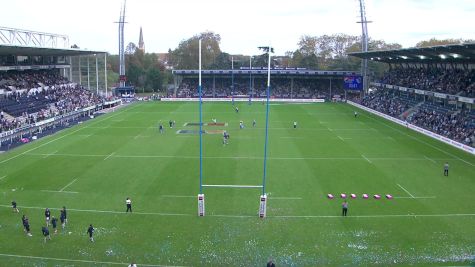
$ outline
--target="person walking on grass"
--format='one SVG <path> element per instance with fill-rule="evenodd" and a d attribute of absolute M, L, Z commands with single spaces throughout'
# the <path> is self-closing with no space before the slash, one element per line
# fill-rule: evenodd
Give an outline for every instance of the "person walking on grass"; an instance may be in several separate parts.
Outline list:
<path fill-rule="evenodd" d="M 24 227 L 24 233 L 25 231 L 27 235 L 31 237 L 33 235 L 30 233 L 30 229 L 29 220 L 26 215 L 23 215 L 22 218 L 22 223 Z"/>
<path fill-rule="evenodd" d="M 132 214 L 132 209 L 131 200 L 128 196 L 126 199 L 126 213 L 130 211 Z"/>
<path fill-rule="evenodd" d="M 90 226 L 88 228 L 87 232 L 89 236 L 90 241 L 93 242 L 94 242 L 93 234 L 95 230 L 96 229 L 94 229 L 92 224 L 90 224 Z"/>
<path fill-rule="evenodd" d="M 50 233 L 49 234 L 49 229 L 47 227 L 43 226 L 42 229 L 42 233 L 44 237 L 44 241 L 46 244 L 47 239 L 50 240 L 51 240 Z"/>
<path fill-rule="evenodd" d="M 18 207 L 17 209 L 17 204 L 15 200 L 14 200 L 10 203 L 12 204 L 12 208 L 13 212 L 14 212 L 18 213 L 19 211 Z"/>
<path fill-rule="evenodd" d="M 61 208 L 60 215 L 60 220 L 63 231 L 65 228 L 65 227 L 67 220 L 66 208 L 64 206 L 62 210 Z"/>
<path fill-rule="evenodd" d="M 45 217 L 46 223 L 46 227 L 49 227 L 50 220 L 51 214 L 50 210 L 48 209 L 50 208 L 46 208 L 45 211 Z"/>
<path fill-rule="evenodd" d="M 57 232 L 57 218 L 54 217 L 56 216 L 52 216 L 51 222 L 53 227 L 54 233 L 55 235 Z"/>
<path fill-rule="evenodd" d="M 348 203 L 345 199 L 342 205 L 342 216 L 347 216 L 348 207 Z"/>
<path fill-rule="evenodd" d="M 444 176 L 448 176 L 449 170 L 449 165 L 447 161 L 444 165 Z"/>

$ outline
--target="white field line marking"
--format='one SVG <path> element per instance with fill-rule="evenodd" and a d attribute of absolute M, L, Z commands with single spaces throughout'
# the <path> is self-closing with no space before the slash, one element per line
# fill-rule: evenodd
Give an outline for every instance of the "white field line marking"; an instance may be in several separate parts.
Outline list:
<path fill-rule="evenodd" d="M 59 193 L 65 193 L 76 194 L 79 192 L 71 191 L 64 191 L 48 190 L 40 190 L 43 192 Z"/>
<path fill-rule="evenodd" d="M 268 157 L 268 159 L 273 160 L 362 160 L 365 158 L 359 157 Z M 170 155 L 114 155 L 110 157 L 113 158 L 163 158 L 192 159 L 196 159 L 200 156 L 192 156 Z M 257 156 L 237 156 L 233 157 L 211 156 L 205 156 L 202 158 L 211 159 L 236 159 L 234 160 L 245 159 L 250 160 L 263 159 L 263 157 Z M 425 161 L 428 159 L 422 158 L 413 158 L 409 157 L 405 158 L 397 158 L 389 157 L 387 158 L 371 158 L 371 160 L 392 161 Z M 101 154 L 78 154 L 58 153 L 51 156 L 83 157 L 106 157 L 109 155 Z M 29 153 L 25 155 L 32 156 L 44 156 L 49 154 L 35 153 Z M 450 160 L 450 158 L 436 158 L 435 160 L 445 161 Z"/>
<path fill-rule="evenodd" d="M 415 198 L 411 193 L 399 184 L 397 184 L 400 188 L 404 190 L 409 196 L 410 194 L 410 197 Z"/>
<path fill-rule="evenodd" d="M 166 198 L 197 198 L 197 196 L 181 195 L 162 195 L 159 197 Z"/>
<path fill-rule="evenodd" d="M 434 199 L 437 197 L 435 196 L 421 196 L 419 197 L 394 197 L 392 198 L 399 199 Z"/>
<path fill-rule="evenodd" d="M 233 188 L 262 188 L 262 185 L 201 185 L 204 187 L 216 187 Z"/>
<path fill-rule="evenodd" d="M 465 213 L 463 214 L 457 213 L 453 214 L 391 214 L 369 215 L 359 215 L 344 217 L 347 218 L 381 218 L 408 217 L 410 218 L 417 217 L 474 217 L 475 213 Z M 342 218 L 342 215 L 267 215 L 268 218 L 334 218 Z M 186 214 L 182 213 L 164 213 L 142 212 L 135 212 L 134 210 L 134 214 L 141 215 L 171 216 L 183 217 L 184 216 L 189 217 L 194 216 L 198 216 L 194 213 L 190 213 Z M 84 212 L 94 213 L 117 214 L 127 214 L 123 211 L 92 210 L 86 209 L 76 209 L 68 208 L 69 211 Z M 215 214 L 211 215 L 205 215 L 211 217 L 218 217 L 241 218 L 258 218 L 258 215 L 226 215 Z M 43 210 L 46 208 L 44 207 L 18 206 L 20 208 Z M 0 205 L 0 207 L 11 208 L 11 205 Z M 60 210 L 60 208 L 50 208 L 50 210 Z"/>
<path fill-rule="evenodd" d="M 436 161 L 426 156 L 424 156 L 426 159 L 434 163 L 435 165 L 436 163 Z"/>
<path fill-rule="evenodd" d="M 303 198 L 299 197 L 270 197 L 269 195 L 269 199 L 276 200 L 300 200 Z"/>
<path fill-rule="evenodd" d="M 37 149 L 56 141 L 68 136 L 69 136 L 81 130 L 88 128 L 92 128 L 91 126 L 109 119 L 121 114 L 123 112 L 127 110 L 128 109 L 123 109 L 123 110 L 111 116 L 104 119 L 93 122 L 89 125 L 82 127 L 64 135 L 54 139 L 23 152 L 10 158 L 0 161 L 0 164 L 4 163 L 21 156 Z M 59 134 L 62 130 L 58 132 Z"/>
<path fill-rule="evenodd" d="M 412 139 L 416 140 L 421 143 L 425 144 L 441 152 L 454 158 L 464 162 L 472 166 L 475 166 L 473 163 L 466 161 L 463 159 L 455 155 L 440 148 L 426 142 L 414 136 L 408 134 L 386 123 L 376 119 L 370 116 L 362 114 L 365 116 L 379 123 L 396 131 Z"/>
<path fill-rule="evenodd" d="M 108 156 L 103 159 L 106 160 L 112 156 L 113 156 L 115 152 L 112 152 L 112 153 L 108 155 Z"/>
<path fill-rule="evenodd" d="M 393 137 L 389 136 L 386 137 L 386 138 L 393 141 L 396 141 Z"/>
<path fill-rule="evenodd" d="M 43 158 L 48 158 L 48 157 L 53 155 L 58 152 L 57 150 L 53 152 L 44 156 Z"/>
<path fill-rule="evenodd" d="M 344 139 L 340 136 L 336 136 L 342 141 L 344 141 Z"/>
<path fill-rule="evenodd" d="M 77 179 L 78 178 L 75 179 L 58 191 L 63 192 L 64 190 L 65 189 L 74 183 Z"/>
<path fill-rule="evenodd" d="M 328 130 L 332 132 L 333 132 L 333 129 L 332 129 L 328 127 L 327 128 Z"/>
<path fill-rule="evenodd" d="M 372 161 L 371 161 L 366 157 L 363 155 L 362 156 L 363 158 L 371 164 L 372 164 Z"/>
<path fill-rule="evenodd" d="M 0 180 L 2 180 L 7 176 L 2 176 L 1 178 L 0 176 Z"/>
<path fill-rule="evenodd" d="M 69 259 L 61 258 L 44 257 L 34 256 L 22 255 L 8 254 L 0 254 L 1 257 L 21 258 L 28 259 L 46 260 L 55 261 L 71 262 L 88 263 L 96 265 L 97 264 L 104 265 L 118 265 L 127 266 L 131 263 L 115 262 L 96 261 L 90 260 Z M 159 265 L 147 264 L 139 263 L 136 265 L 141 266 L 148 266 L 163 267 L 167 267 L 167 265 Z M 177 267 L 179 266 L 174 266 Z"/>
<path fill-rule="evenodd" d="M 86 134 L 82 135 L 77 135 L 81 137 L 87 138 L 93 135 L 91 134 Z"/>

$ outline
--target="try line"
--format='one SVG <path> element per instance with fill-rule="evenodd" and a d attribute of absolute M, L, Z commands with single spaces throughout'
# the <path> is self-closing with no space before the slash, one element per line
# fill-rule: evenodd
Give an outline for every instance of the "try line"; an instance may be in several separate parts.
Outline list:
<path fill-rule="evenodd" d="M 391 214 L 369 215 L 358 215 L 345 217 L 345 219 L 356 218 L 409 218 L 420 217 L 424 218 L 437 217 L 474 217 L 475 213 L 454 213 L 452 214 Z M 267 218 L 287 218 L 291 219 L 308 218 L 322 219 L 325 218 L 342 218 L 342 215 L 268 215 Z M 179 217 L 187 216 L 185 217 L 198 216 L 194 213 L 166 213 L 144 212 L 134 212 L 134 214 L 141 215 L 171 216 L 181 216 Z M 77 209 L 69 208 L 68 211 L 85 212 L 94 213 L 117 214 L 127 214 L 123 211 L 92 210 L 88 209 Z M 258 215 L 233 215 L 215 214 L 205 215 L 208 217 L 236 218 L 258 218 Z M 19 206 L 19 208 L 32 209 L 44 210 L 46 208 L 42 207 L 24 206 Z M 11 208 L 11 205 L 0 205 L 0 207 Z M 49 208 L 52 210 L 61 210 L 58 208 Z"/>

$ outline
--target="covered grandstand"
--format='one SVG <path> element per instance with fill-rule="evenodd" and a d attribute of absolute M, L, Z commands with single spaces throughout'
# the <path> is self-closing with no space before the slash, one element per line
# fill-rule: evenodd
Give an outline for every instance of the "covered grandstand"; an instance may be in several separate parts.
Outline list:
<path fill-rule="evenodd" d="M 111 105 L 119 103 L 108 97 L 110 91 L 107 87 L 107 53 L 103 51 L 95 51 L 80 49 L 75 46 L 70 49 L 68 36 L 6 28 L 0 28 L 0 109 L 1 113 L 0 124 L 0 146 L 6 145 L 7 141 L 9 146 L 26 136 L 31 137 L 48 129 L 69 125 L 70 121 L 88 117 L 95 111 Z"/>
<path fill-rule="evenodd" d="M 350 71 L 330 71 L 312 70 L 304 68 L 273 68 L 271 71 L 272 97 L 277 98 L 329 98 L 334 95 L 341 95 L 345 93 L 343 89 L 345 77 L 351 77 L 360 76 L 360 72 Z M 267 74 L 267 69 L 260 67 L 253 67 L 252 69 L 248 68 L 217 70 L 202 70 L 204 97 L 221 97 L 240 96 L 265 97 L 265 93 Z M 173 92 L 169 92 L 169 96 L 178 97 L 197 97 L 198 95 L 195 89 L 197 88 L 198 70 L 173 70 L 175 87 Z"/>
<path fill-rule="evenodd" d="M 389 70 L 381 77 L 373 77 L 371 84 L 372 92 L 360 99 L 353 99 L 357 102 L 372 109 L 413 124 L 440 135 L 473 147 L 475 143 L 475 43 L 450 45 L 416 48 L 351 53 L 350 55 L 364 59 L 381 62 L 389 64 Z"/>

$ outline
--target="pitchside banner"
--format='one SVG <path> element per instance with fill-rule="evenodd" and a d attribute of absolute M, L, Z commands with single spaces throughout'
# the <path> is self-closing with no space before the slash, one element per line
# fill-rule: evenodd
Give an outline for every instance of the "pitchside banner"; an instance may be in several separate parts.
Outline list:
<path fill-rule="evenodd" d="M 259 216 L 261 218 L 265 218 L 266 216 L 266 205 L 267 195 L 261 195 L 260 198 Z"/>
<path fill-rule="evenodd" d="M 204 194 L 198 194 L 198 215 L 201 216 L 205 216 L 205 201 Z"/>
<path fill-rule="evenodd" d="M 362 76 L 345 76 L 344 79 L 344 88 L 348 90 L 363 90 L 363 80 Z"/>

